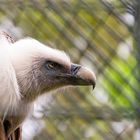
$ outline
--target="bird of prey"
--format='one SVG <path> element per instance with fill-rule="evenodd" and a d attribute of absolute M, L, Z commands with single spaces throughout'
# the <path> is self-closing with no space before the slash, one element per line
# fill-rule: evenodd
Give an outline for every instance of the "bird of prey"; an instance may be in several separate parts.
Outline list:
<path fill-rule="evenodd" d="M 6 123 L 10 123 L 9 127 L 5 129 L 7 138 L 22 124 L 24 120 L 28 115 L 32 108 L 34 102 L 40 95 L 45 94 L 53 90 L 63 87 L 71 85 L 75 86 L 80 85 L 91 85 L 95 88 L 95 82 L 96 78 L 93 72 L 87 68 L 78 64 L 73 64 L 67 54 L 62 51 L 47 46 L 32 38 L 25 38 L 15 42 L 11 43 L 7 42 L 9 40 L 2 36 L 0 36 L 0 93 L 0 114 L 3 120 L 10 120 L 10 122 L 6 121 Z"/>

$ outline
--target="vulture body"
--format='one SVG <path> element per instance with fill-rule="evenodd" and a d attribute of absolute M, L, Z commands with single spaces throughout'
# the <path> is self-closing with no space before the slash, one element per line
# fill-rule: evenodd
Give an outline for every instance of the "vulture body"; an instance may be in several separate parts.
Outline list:
<path fill-rule="evenodd" d="M 62 51 L 57 50 L 49 47 L 32 38 L 28 38 L 22 39 L 16 42 L 11 44 L 5 38 L 1 36 L 0 39 L 0 69 L 1 67 L 0 76 L 0 114 L 3 119 L 12 120 L 10 126 L 6 131 L 7 138 L 13 131 L 23 122 L 32 108 L 33 103 L 37 97 L 43 94 L 62 87 L 70 85 L 76 86 L 77 85 L 92 85 L 94 88 L 96 79 L 93 72 L 85 67 L 75 64 L 71 62 L 69 57 Z"/>

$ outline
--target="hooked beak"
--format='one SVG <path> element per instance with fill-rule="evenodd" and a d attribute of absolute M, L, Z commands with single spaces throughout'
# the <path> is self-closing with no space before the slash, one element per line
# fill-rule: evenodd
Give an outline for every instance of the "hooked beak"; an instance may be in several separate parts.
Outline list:
<path fill-rule="evenodd" d="M 95 74 L 90 70 L 87 68 L 83 66 L 75 64 L 71 64 L 71 81 L 72 85 L 92 85 L 94 90 L 95 87 L 96 79 L 96 78 Z"/>

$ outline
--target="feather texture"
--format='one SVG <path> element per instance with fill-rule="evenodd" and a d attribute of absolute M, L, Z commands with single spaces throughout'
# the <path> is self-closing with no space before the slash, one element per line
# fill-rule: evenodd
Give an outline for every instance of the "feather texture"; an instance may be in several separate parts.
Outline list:
<path fill-rule="evenodd" d="M 0 39 L 0 84 L 0 111 L 1 115 L 6 115 L 8 113 L 9 109 L 10 111 L 14 109 L 17 105 L 20 99 L 21 98 L 19 89 L 16 77 L 15 71 L 12 65 L 10 55 L 10 49 L 11 45 L 7 40 L 5 37 L 1 36 Z"/>

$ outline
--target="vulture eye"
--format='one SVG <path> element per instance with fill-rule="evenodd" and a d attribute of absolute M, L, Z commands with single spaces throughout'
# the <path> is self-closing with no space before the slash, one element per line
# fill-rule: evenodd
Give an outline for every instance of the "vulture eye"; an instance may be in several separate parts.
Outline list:
<path fill-rule="evenodd" d="M 55 62 L 51 61 L 47 61 L 45 64 L 45 68 L 48 70 L 55 71 L 59 71 L 63 72 L 64 68 L 63 66 Z"/>
<path fill-rule="evenodd" d="M 52 64 L 48 64 L 48 68 L 53 69 L 55 67 L 53 63 Z"/>
<path fill-rule="evenodd" d="M 47 61 L 45 67 L 49 70 L 55 69 L 57 66 L 57 64 L 53 62 L 49 61 Z"/>

